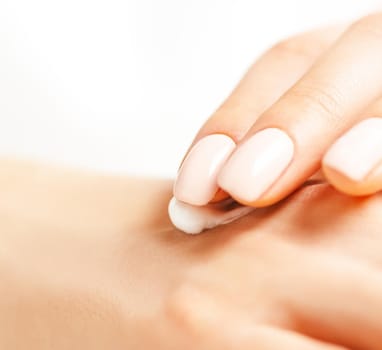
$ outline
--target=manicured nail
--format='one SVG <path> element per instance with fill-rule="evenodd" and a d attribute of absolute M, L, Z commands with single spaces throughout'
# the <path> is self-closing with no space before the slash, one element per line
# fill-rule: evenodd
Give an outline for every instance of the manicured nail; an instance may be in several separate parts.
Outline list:
<path fill-rule="evenodd" d="M 294 154 L 294 144 L 290 137 L 282 130 L 275 128 L 268 128 L 256 133 L 237 148 L 228 161 L 227 161 L 218 177 L 218 182 L 221 188 L 230 194 L 235 198 L 247 202 L 253 202 L 261 197 L 278 178 L 291 162 Z"/>
<path fill-rule="evenodd" d="M 369 118 L 356 125 L 334 143 L 325 156 L 323 160 L 323 164 L 341 173 L 350 179 L 358 182 L 363 180 L 376 167 L 382 162 L 382 118 Z"/>
<path fill-rule="evenodd" d="M 206 205 L 214 196 L 218 189 L 217 180 L 217 176 L 221 168 L 232 152 L 236 145 L 234 141 L 228 136 L 221 134 L 213 134 L 203 138 L 194 145 L 184 161 L 180 170 L 174 186 L 174 194 L 175 198 L 183 202 L 194 205 Z"/>

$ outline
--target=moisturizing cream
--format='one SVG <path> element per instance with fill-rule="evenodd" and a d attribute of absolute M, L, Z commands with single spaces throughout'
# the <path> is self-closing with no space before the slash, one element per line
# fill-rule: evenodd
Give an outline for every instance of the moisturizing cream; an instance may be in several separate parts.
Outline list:
<path fill-rule="evenodd" d="M 170 218 L 174 226 L 180 230 L 188 234 L 197 234 L 207 229 L 210 229 L 220 225 L 226 224 L 246 215 L 254 210 L 254 208 L 241 205 L 231 199 L 226 200 L 221 202 L 204 206 L 195 206 L 179 201 L 173 197 L 169 204 L 168 210 Z"/>

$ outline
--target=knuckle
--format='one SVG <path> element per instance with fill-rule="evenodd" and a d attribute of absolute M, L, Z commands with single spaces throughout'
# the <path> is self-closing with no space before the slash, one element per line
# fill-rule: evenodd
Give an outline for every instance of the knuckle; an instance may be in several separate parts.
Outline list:
<path fill-rule="evenodd" d="M 382 39 L 382 12 L 378 12 L 380 13 L 376 13 L 363 17 L 352 24 L 351 29 L 352 30 L 357 33 L 360 33 L 361 35 L 365 35 L 372 38 L 374 37 L 380 40 Z"/>
<path fill-rule="evenodd" d="M 190 339 L 199 343 L 199 345 L 204 344 L 215 334 L 217 333 L 219 328 L 209 317 L 211 314 L 208 310 L 208 304 L 205 300 L 209 298 L 205 294 L 205 293 L 195 286 L 190 284 L 184 284 L 173 291 L 168 298 L 165 304 L 165 312 L 167 317 L 170 321 L 180 332 L 185 339 Z"/>
<path fill-rule="evenodd" d="M 316 82 L 314 83 L 301 83 L 293 89 L 289 91 L 289 96 L 296 99 L 301 103 L 302 103 L 307 112 L 315 117 L 319 116 L 322 120 L 330 122 L 332 125 L 339 123 L 342 118 L 343 112 L 342 114 L 343 107 L 342 96 L 339 90 L 333 86 Z"/>

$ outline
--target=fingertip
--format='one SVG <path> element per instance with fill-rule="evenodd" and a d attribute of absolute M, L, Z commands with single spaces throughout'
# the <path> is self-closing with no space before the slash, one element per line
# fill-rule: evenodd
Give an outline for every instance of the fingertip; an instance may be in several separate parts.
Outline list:
<path fill-rule="evenodd" d="M 323 158 L 322 163 L 323 170 L 328 181 L 336 188 L 342 192 L 355 196 L 360 196 L 369 195 L 377 192 L 382 189 L 382 118 L 377 117 L 373 117 L 362 120 L 355 125 L 338 139 L 334 143 L 328 150 Z"/>
<path fill-rule="evenodd" d="M 181 201 L 192 205 L 201 206 L 208 204 L 215 196 L 219 195 L 217 180 L 217 175 L 219 171 L 236 146 L 235 142 L 228 135 L 218 134 L 211 134 L 198 141 L 189 152 L 182 165 L 174 184 L 173 192 L 175 197 Z"/>
<path fill-rule="evenodd" d="M 323 169 L 324 174 L 328 182 L 335 187 L 339 191 L 352 196 L 364 196 L 371 195 L 378 192 L 382 190 L 382 164 L 370 173 L 367 177 L 362 180 L 358 181 L 352 179 L 339 171 L 334 169 L 331 167 L 324 164 Z"/>
<path fill-rule="evenodd" d="M 295 146 L 293 141 L 287 132 L 279 128 L 272 127 L 260 130 L 252 135 L 239 145 L 229 158 L 222 168 L 218 176 L 218 183 L 221 188 L 226 191 L 235 199 L 243 204 L 252 206 L 262 200 L 264 195 L 286 170 L 294 158 Z"/>
<path fill-rule="evenodd" d="M 256 208 L 261 208 L 270 206 L 275 204 L 280 201 L 284 198 L 282 194 L 278 193 L 277 196 L 267 196 L 265 195 L 259 198 L 254 201 L 249 201 L 239 197 L 233 194 L 230 195 L 231 198 L 240 204 L 244 206 Z"/>

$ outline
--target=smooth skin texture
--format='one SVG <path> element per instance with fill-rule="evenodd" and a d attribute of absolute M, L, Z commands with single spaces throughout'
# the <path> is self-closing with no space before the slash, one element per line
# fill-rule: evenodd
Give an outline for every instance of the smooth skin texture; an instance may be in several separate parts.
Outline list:
<path fill-rule="evenodd" d="M 0 349 L 62 349 L 128 349 L 277 350 L 284 349 L 307 350 L 331 350 L 350 349 L 379 350 L 382 343 L 382 216 L 382 195 L 361 199 L 341 195 L 326 184 L 306 185 L 288 199 L 275 206 L 257 210 L 234 224 L 216 228 L 203 235 L 187 236 L 173 228 L 167 216 L 167 204 L 171 196 L 171 182 L 99 175 L 5 160 L 0 162 Z"/>
<path fill-rule="evenodd" d="M 217 181 L 221 189 L 210 201 L 222 198 L 222 189 L 242 204 L 259 207 L 270 205 L 280 201 L 299 187 L 322 167 L 327 180 L 341 191 L 356 196 L 374 193 L 382 189 L 382 127 L 375 128 L 375 124 L 381 125 L 382 111 L 381 105 L 382 87 L 382 13 L 376 13 L 363 18 L 348 26 L 325 29 L 299 35 L 276 45 L 255 62 L 233 93 L 204 125 L 194 140 L 193 145 L 209 134 L 223 134 L 229 136 L 238 144 L 228 160 L 222 164 Z M 370 120 L 364 125 L 362 137 L 350 137 L 360 122 Z M 353 178 L 362 162 L 366 171 L 360 177 Z M 363 155 L 374 145 L 378 150 L 373 157 Z M 202 168 L 199 162 L 199 168 L 195 165 L 192 171 L 197 172 Z M 356 148 L 365 150 L 357 153 Z M 279 130 L 278 135 L 272 130 Z M 370 142 L 369 136 L 375 140 Z"/>

